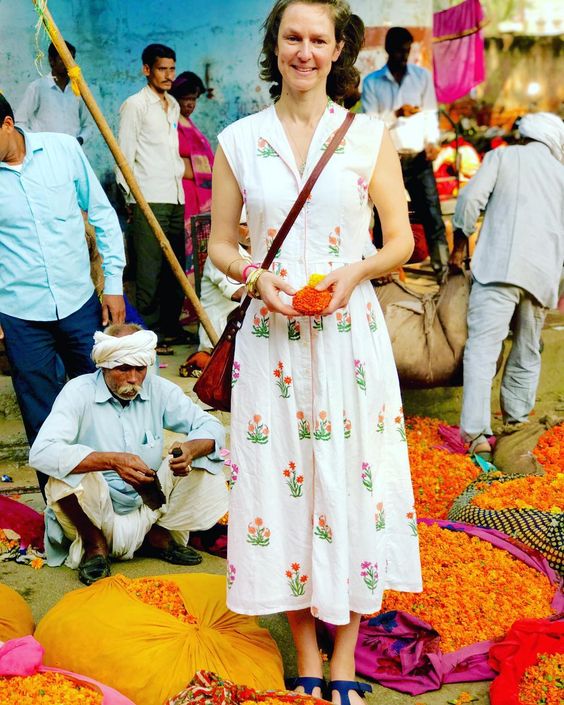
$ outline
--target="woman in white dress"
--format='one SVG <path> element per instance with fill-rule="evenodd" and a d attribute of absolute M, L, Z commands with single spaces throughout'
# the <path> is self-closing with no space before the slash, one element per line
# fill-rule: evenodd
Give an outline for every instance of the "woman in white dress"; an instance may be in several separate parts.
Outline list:
<path fill-rule="evenodd" d="M 408 259 L 413 247 L 399 161 L 381 121 L 359 114 L 325 168 L 268 272 L 262 273 L 237 341 L 233 377 L 231 444 L 232 466 L 228 561 L 228 606 L 238 613 L 261 614 L 286 611 L 296 647 L 299 676 L 294 687 L 319 696 L 324 683 L 315 630 L 315 618 L 337 625 L 328 686 L 335 704 L 357 704 L 366 687 L 354 682 L 354 652 L 361 615 L 379 610 L 384 589 L 421 591 L 421 580 L 416 523 L 398 381 L 385 324 L 370 279 L 384 275 Z M 347 113 L 336 103 L 357 76 L 354 66 L 363 38 L 363 26 L 344 0 L 277 0 L 265 24 L 261 77 L 271 83 L 274 106 L 232 124 L 220 134 L 213 175 L 212 230 L 208 253 L 218 268 L 240 283 L 254 273 L 237 251 L 238 220 L 243 201 L 246 206 L 254 261 L 260 263 L 313 168 Z M 317 289 L 330 289 L 333 298 L 320 317 L 305 317 L 292 308 L 292 296 L 315 273 L 326 275 Z M 378 209 L 384 232 L 384 248 L 365 259 L 372 202 Z"/>

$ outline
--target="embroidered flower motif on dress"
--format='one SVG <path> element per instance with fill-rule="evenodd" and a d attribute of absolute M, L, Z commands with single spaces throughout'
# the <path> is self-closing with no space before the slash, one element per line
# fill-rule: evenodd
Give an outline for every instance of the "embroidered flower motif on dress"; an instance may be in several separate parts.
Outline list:
<path fill-rule="evenodd" d="M 328 543 L 332 543 L 333 537 L 332 529 L 327 523 L 325 514 L 318 517 L 317 525 L 315 527 L 314 534 L 319 538 L 328 542 Z"/>
<path fill-rule="evenodd" d="M 367 561 L 361 562 L 361 570 L 360 574 L 363 579 L 365 584 L 369 590 L 373 593 L 376 589 L 378 584 L 378 567 L 376 562 L 372 563 Z"/>
<path fill-rule="evenodd" d="M 263 306 L 259 309 L 259 313 L 254 315 L 252 330 L 252 334 L 257 337 L 268 338 L 270 333 L 270 321 L 268 307 Z"/>
<path fill-rule="evenodd" d="M 366 383 L 365 368 L 365 364 L 360 362 L 360 360 L 356 359 L 354 361 L 354 370 L 355 378 L 356 382 L 360 389 L 366 393 Z"/>
<path fill-rule="evenodd" d="M 323 331 L 324 325 L 322 316 L 314 316 L 312 322 L 312 326 L 314 331 Z"/>
<path fill-rule="evenodd" d="M 319 411 L 318 418 L 315 423 L 315 427 L 313 435 L 316 440 L 328 441 L 331 437 L 331 423 L 327 416 L 327 411 Z"/>
<path fill-rule="evenodd" d="M 406 513 L 406 517 L 408 520 L 408 525 L 410 528 L 413 536 L 416 537 L 418 536 L 418 532 L 417 521 L 414 511 Z"/>
<path fill-rule="evenodd" d="M 382 502 L 378 502 L 376 506 L 375 521 L 376 531 L 380 531 L 385 529 L 385 515 L 384 506 Z"/>
<path fill-rule="evenodd" d="M 403 413 L 403 409 L 404 408 L 400 407 L 398 416 L 394 417 L 394 423 L 396 424 L 397 430 L 400 436 L 402 441 L 406 442 L 406 434 Z"/>
<path fill-rule="evenodd" d="M 269 251 L 275 238 L 277 234 L 277 230 L 274 228 L 269 228 L 267 231 L 267 236 L 265 240 L 267 252 Z M 281 247 L 274 256 L 275 259 L 280 257 L 281 253 Z"/>
<path fill-rule="evenodd" d="M 311 438 L 311 429 L 309 421 L 306 419 L 303 411 L 300 410 L 296 412 L 296 417 L 298 421 L 298 432 L 299 440 L 302 440 Z"/>
<path fill-rule="evenodd" d="M 368 184 L 365 178 L 361 176 L 357 181 L 357 186 L 359 197 L 359 201 L 361 206 L 365 205 L 368 195 Z"/>
<path fill-rule="evenodd" d="M 346 138 L 343 138 L 342 140 L 335 150 L 333 154 L 343 154 L 345 150 L 346 144 Z M 336 130 L 330 134 L 321 147 L 321 151 L 326 151 L 332 139 L 335 134 Z"/>
<path fill-rule="evenodd" d="M 328 237 L 328 253 L 335 256 L 340 257 L 341 240 L 340 233 L 341 231 L 339 225 L 333 229 L 335 230 Z"/>
<path fill-rule="evenodd" d="M 256 546 L 264 547 L 269 545 L 271 533 L 269 528 L 264 526 L 264 520 L 260 517 L 256 517 L 253 522 L 249 522 L 247 530 L 247 542 Z"/>
<path fill-rule="evenodd" d="M 272 267 L 272 272 L 277 276 L 281 277 L 282 279 L 286 279 L 288 275 L 288 271 L 287 270 L 282 264 L 283 263 L 275 262 L 271 265 Z"/>
<path fill-rule="evenodd" d="M 303 497 L 303 482 L 304 480 L 303 475 L 299 475 L 297 471 L 295 462 L 289 461 L 287 469 L 286 467 L 282 473 L 288 487 L 289 487 L 291 496 L 295 498 Z"/>
<path fill-rule="evenodd" d="M 285 574 L 288 579 L 288 585 L 289 585 L 293 596 L 299 597 L 305 595 L 305 586 L 309 579 L 307 575 L 301 575 L 300 571 L 301 567 L 299 563 L 292 563 L 289 570 L 286 570 Z"/>
<path fill-rule="evenodd" d="M 249 421 L 248 426 L 247 438 L 251 443 L 265 444 L 268 442 L 269 430 L 268 426 L 262 423 L 262 419 L 260 415 L 254 415 L 252 420 Z"/>
<path fill-rule="evenodd" d="M 383 405 L 380 411 L 378 416 L 378 420 L 376 428 L 376 432 L 379 433 L 383 433 L 384 431 L 385 408 L 385 405 Z"/>
<path fill-rule="evenodd" d="M 230 475 L 228 481 L 228 486 L 231 491 L 236 484 L 239 472 L 239 468 L 237 464 L 231 462 L 230 465 L 231 470 Z"/>
<path fill-rule="evenodd" d="M 374 311 L 373 310 L 372 303 L 368 302 L 366 307 L 367 311 L 366 313 L 369 326 L 371 332 L 377 332 L 377 324 Z"/>
<path fill-rule="evenodd" d="M 352 428 L 352 424 L 351 420 L 347 417 L 346 411 L 343 411 L 343 418 L 344 438 L 348 440 L 351 436 Z"/>
<path fill-rule="evenodd" d="M 343 311 L 337 311 L 335 315 L 337 323 L 337 330 L 342 333 L 347 333 L 351 331 L 351 323 L 352 321 L 350 313 L 347 309 Z"/>
<path fill-rule="evenodd" d="M 285 398 L 290 398 L 290 387 L 292 383 L 292 377 L 284 374 L 284 366 L 282 362 L 283 361 L 279 361 L 277 367 L 273 372 L 276 381 L 276 385 L 280 391 L 280 397 Z"/>
<path fill-rule="evenodd" d="M 300 340 L 300 325 L 299 321 L 293 318 L 289 318 L 287 323 L 288 329 L 288 339 L 291 341 L 295 341 Z"/>
<path fill-rule="evenodd" d="M 228 589 L 231 589 L 235 581 L 236 577 L 236 568 L 233 564 L 229 563 L 227 567 L 227 585 Z"/>
<path fill-rule="evenodd" d="M 231 387 L 234 387 L 240 375 L 240 364 L 238 361 L 234 361 L 233 364 L 232 370 L 232 374 Z"/>
<path fill-rule="evenodd" d="M 361 468 L 362 469 L 361 476 L 363 486 L 370 492 L 372 493 L 373 489 L 373 481 L 371 469 L 371 465 L 367 462 L 363 462 Z"/>
<path fill-rule="evenodd" d="M 265 158 L 266 157 L 278 157 L 277 153 L 264 138 L 259 138 L 257 144 L 257 156 Z"/>

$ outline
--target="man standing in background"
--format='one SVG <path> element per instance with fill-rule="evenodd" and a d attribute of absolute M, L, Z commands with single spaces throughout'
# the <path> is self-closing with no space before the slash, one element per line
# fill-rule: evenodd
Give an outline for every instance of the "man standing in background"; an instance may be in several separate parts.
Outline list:
<path fill-rule="evenodd" d="M 117 216 L 77 141 L 67 134 L 27 132 L 15 127 L 13 111 L 5 98 L 0 95 L 0 337 L 5 338 L 6 351 L 12 371 L 12 380 L 22 415 L 28 440 L 32 444 L 64 383 L 58 371 L 58 357 L 63 362 L 66 375 L 70 378 L 95 370 L 90 356 L 93 333 L 103 324 L 124 322 L 125 310 L 122 289 L 122 275 L 125 262 L 122 234 Z M 90 277 L 90 264 L 81 209 L 86 212 L 95 231 L 105 279 L 101 306 Z M 46 477 L 39 475 L 40 486 L 45 485 Z"/>
<path fill-rule="evenodd" d="M 386 34 L 385 49 L 388 55 L 388 62 L 383 68 L 370 74 L 364 79 L 362 87 L 362 106 L 365 113 L 376 114 L 385 122 L 400 158 L 405 185 L 411 200 L 411 208 L 424 229 L 432 267 L 438 281 L 442 282 L 448 270 L 449 253 L 432 164 L 438 153 L 439 132 L 437 112 L 437 103 L 431 73 L 423 68 L 407 62 L 414 36 L 407 29 L 393 26 Z M 375 222 L 376 235 L 379 229 L 379 222 Z"/>
<path fill-rule="evenodd" d="M 52 132 L 68 134 L 76 138 L 81 146 L 91 136 L 92 130 L 87 107 L 80 97 L 74 94 L 66 68 L 54 45 L 50 43 L 48 50 L 48 58 L 51 69 L 51 73 L 32 82 L 25 91 L 23 98 L 15 113 L 15 122 L 25 130 L 35 132 Z M 65 42 L 73 58 L 76 54 L 76 49 L 71 43 Z"/>
<path fill-rule="evenodd" d="M 175 52 L 163 44 L 150 44 L 142 53 L 143 72 L 147 79 L 147 84 L 142 90 L 126 99 L 120 109 L 119 143 L 141 189 L 183 269 L 185 264 L 184 197 L 182 182 L 184 164 L 180 156 L 177 127 L 180 111 L 177 101 L 168 94 L 175 76 Z M 133 211 L 130 229 L 132 239 L 136 289 L 136 305 L 147 326 L 159 335 L 159 344 L 185 343 L 186 335 L 179 322 L 184 293 L 162 252 L 160 246 L 139 206 L 135 203 L 121 171 L 116 170 L 117 181 Z"/>

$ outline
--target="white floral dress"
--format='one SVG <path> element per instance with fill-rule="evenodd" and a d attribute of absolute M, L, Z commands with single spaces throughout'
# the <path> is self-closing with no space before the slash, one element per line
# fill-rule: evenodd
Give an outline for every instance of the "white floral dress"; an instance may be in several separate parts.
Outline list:
<path fill-rule="evenodd" d="M 416 521 L 399 387 L 391 347 L 382 314 L 370 282 L 365 282 L 354 291 L 347 307 L 330 316 L 289 318 L 269 312 L 259 300 L 252 302 L 237 340 L 233 378 L 231 442 L 232 465 L 228 560 L 228 606 L 237 613 L 260 614 L 310 608 L 313 615 L 336 625 L 349 623 L 349 612 L 372 613 L 379 609 L 384 589 L 418 592 L 422 589 Z M 312 273 L 326 273 L 361 259 L 366 247 L 372 206 L 367 192 L 384 128 L 378 119 L 359 115 L 326 167 L 270 268 L 297 289 L 304 285 Z M 303 176 L 299 175 L 292 152 L 274 106 L 232 124 L 218 138 L 240 187 L 246 206 L 254 261 L 261 261 L 307 178 L 345 116 L 345 110 L 330 101 L 314 135 Z"/>

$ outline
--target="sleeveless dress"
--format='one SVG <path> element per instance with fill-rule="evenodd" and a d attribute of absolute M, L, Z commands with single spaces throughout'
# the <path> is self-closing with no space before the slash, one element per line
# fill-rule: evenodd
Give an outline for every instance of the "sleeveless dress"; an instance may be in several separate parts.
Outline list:
<path fill-rule="evenodd" d="M 398 379 L 384 318 L 369 280 L 355 289 L 347 307 L 329 316 L 289 318 L 269 312 L 259 299 L 252 301 L 237 339 L 233 376 L 231 427 L 231 482 L 228 560 L 228 607 L 239 614 L 263 614 L 309 608 L 314 616 L 336 625 L 349 623 L 349 611 L 368 614 L 379 610 L 384 589 L 418 592 L 422 589 L 416 521 Z M 368 246 L 371 209 L 368 187 L 378 154 L 384 125 L 373 117 L 359 115 L 325 168 L 270 268 L 297 289 L 306 284 L 311 273 L 326 273 L 361 259 Z M 253 261 L 260 262 L 317 161 L 347 112 L 329 100 L 311 143 L 303 176 L 298 172 L 288 140 L 273 106 L 230 125 L 218 138 L 239 186 L 246 206 Z"/>

